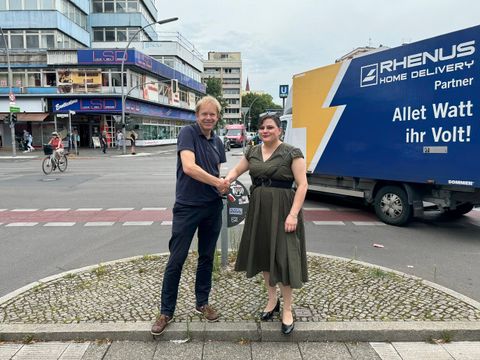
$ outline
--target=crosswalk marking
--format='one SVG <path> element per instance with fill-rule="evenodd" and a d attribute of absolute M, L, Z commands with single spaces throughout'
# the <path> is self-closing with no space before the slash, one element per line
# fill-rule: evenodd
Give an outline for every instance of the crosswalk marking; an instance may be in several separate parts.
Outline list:
<path fill-rule="evenodd" d="M 10 211 L 15 212 L 34 212 L 39 210 L 37 209 L 13 209 Z"/>
<path fill-rule="evenodd" d="M 161 225 L 172 225 L 172 221 L 163 221 L 162 220 Z"/>
<path fill-rule="evenodd" d="M 106 209 L 106 211 L 131 211 L 135 209 L 133 208 L 110 208 Z"/>
<path fill-rule="evenodd" d="M 167 208 L 155 207 L 145 207 L 140 210 L 145 211 L 163 211 L 167 210 Z"/>
<path fill-rule="evenodd" d="M 90 226 L 88 227 L 95 226 L 110 226 L 114 225 L 115 222 L 88 222 L 83 225 L 85 226 Z"/>
<path fill-rule="evenodd" d="M 15 223 L 11 223 L 4 225 L 7 227 L 30 227 L 34 226 L 38 224 L 38 222 L 13 222 Z"/>
<path fill-rule="evenodd" d="M 319 208 L 315 207 L 310 207 L 312 208 L 308 207 L 308 208 L 306 207 L 302 209 L 305 211 L 328 211 L 332 210 L 330 208 L 318 207 Z"/>
<path fill-rule="evenodd" d="M 51 227 L 67 227 L 72 226 L 76 224 L 75 222 L 50 222 L 46 223 L 42 226 Z"/>
<path fill-rule="evenodd" d="M 7 211 L 7 209 L 0 209 L 0 212 Z"/>
<path fill-rule="evenodd" d="M 385 223 L 376 221 L 364 221 L 360 222 L 356 221 L 352 221 L 352 222 L 354 225 L 363 226 L 382 226 L 386 225 Z"/>
<path fill-rule="evenodd" d="M 153 224 L 153 221 L 128 221 L 123 223 L 123 226 L 149 226 Z"/>
<path fill-rule="evenodd" d="M 103 209 L 101 208 L 79 208 L 74 211 L 100 211 Z"/>
<path fill-rule="evenodd" d="M 316 225 L 336 225 L 334 226 L 343 225 L 347 225 L 342 221 L 314 221 L 312 222 Z"/>
<path fill-rule="evenodd" d="M 55 212 L 64 211 L 68 211 L 71 209 L 69 208 L 51 208 L 43 210 L 46 212 Z"/>

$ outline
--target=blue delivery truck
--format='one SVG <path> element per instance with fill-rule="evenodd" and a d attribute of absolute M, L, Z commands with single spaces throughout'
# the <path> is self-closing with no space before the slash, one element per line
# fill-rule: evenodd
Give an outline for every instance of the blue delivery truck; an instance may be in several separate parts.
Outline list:
<path fill-rule="evenodd" d="M 468 213 L 480 202 L 480 26 L 466 29 L 390 49 L 381 48 L 358 57 L 294 75 L 292 88 L 282 120 L 286 127 L 285 141 L 301 148 L 306 156 L 309 190 L 363 198 L 373 206 L 378 217 L 385 223 L 399 226 L 407 224 L 413 216 L 421 216 L 426 206 L 434 206 L 447 215 L 455 217 Z"/>

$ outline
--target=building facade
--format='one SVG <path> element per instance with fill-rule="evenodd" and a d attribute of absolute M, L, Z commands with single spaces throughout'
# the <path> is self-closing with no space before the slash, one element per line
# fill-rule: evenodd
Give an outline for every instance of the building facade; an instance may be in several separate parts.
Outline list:
<path fill-rule="evenodd" d="M 223 98 L 227 101 L 228 105 L 224 112 L 224 119 L 227 124 L 231 124 L 242 123 L 241 105 L 242 73 L 242 69 L 241 52 L 208 52 L 208 60 L 204 61 L 204 69 L 203 78 L 204 82 L 210 77 L 221 78 L 222 86 Z"/>
<path fill-rule="evenodd" d="M 104 131 L 111 146 L 115 145 L 117 131 L 125 126 L 127 132 L 133 130 L 140 136 L 136 145 L 143 146 L 174 143 L 180 128 L 195 121 L 194 110 L 196 100 L 205 94 L 205 86 L 201 81 L 203 64 L 201 56 L 190 43 L 179 34 L 175 33 L 168 39 L 161 39 L 154 24 L 139 32 L 141 28 L 158 20 L 156 4 L 150 0 L 0 0 L 0 25 L 5 37 L 0 36 L 0 82 L 0 115 L 2 119 L 7 115 L 11 101 L 6 51 L 7 46 L 10 57 L 14 105 L 20 108 L 15 126 L 15 133 L 18 137 L 25 129 L 32 133 L 35 147 L 47 142 L 52 131 L 58 131 L 66 140 L 73 129 L 79 133 L 81 146 L 95 146 L 95 136 Z M 10 128 L 8 124 L 0 124 L 1 147 L 11 147 Z M 124 63 L 123 81 L 126 98 L 126 122 L 122 125 L 122 78 L 121 69 L 122 59 Z M 125 54 L 124 50 L 130 40 L 134 40 Z"/>

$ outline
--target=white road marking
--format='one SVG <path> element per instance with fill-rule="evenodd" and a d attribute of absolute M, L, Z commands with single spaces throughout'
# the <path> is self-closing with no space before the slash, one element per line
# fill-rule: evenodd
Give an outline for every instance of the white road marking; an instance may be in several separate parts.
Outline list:
<path fill-rule="evenodd" d="M 50 222 L 46 223 L 42 226 L 55 227 L 67 227 L 72 226 L 76 224 L 75 222 Z"/>
<path fill-rule="evenodd" d="M 144 211 L 164 211 L 168 208 L 152 207 L 145 207 L 140 210 Z"/>
<path fill-rule="evenodd" d="M 88 222 L 83 225 L 85 226 L 111 226 L 115 224 L 115 222 Z"/>
<path fill-rule="evenodd" d="M 34 226 L 38 224 L 38 222 L 13 222 L 15 223 L 11 223 L 4 225 L 7 227 L 30 227 Z"/>
<path fill-rule="evenodd" d="M 347 225 L 342 221 L 314 221 L 312 222 L 316 225 L 337 225 L 335 226 L 342 225 Z"/>
<path fill-rule="evenodd" d="M 46 212 L 61 211 L 68 211 L 71 209 L 69 208 L 51 208 L 43 210 Z"/>
<path fill-rule="evenodd" d="M 153 224 L 153 221 L 128 221 L 123 223 L 123 226 L 149 226 Z"/>
<path fill-rule="evenodd" d="M 305 207 L 304 209 L 303 207 L 303 210 L 308 211 L 313 211 L 317 210 L 322 211 L 329 211 L 332 209 L 328 208 L 320 208 L 322 207 L 317 208 L 309 207 L 310 208 Z"/>
<path fill-rule="evenodd" d="M 8 209 L 0 209 L 0 212 L 6 211 Z"/>
<path fill-rule="evenodd" d="M 162 220 L 161 225 L 172 225 L 172 221 L 163 221 Z"/>
<path fill-rule="evenodd" d="M 372 221 L 360 221 L 362 222 L 356 221 L 352 221 L 353 224 L 359 226 L 385 226 L 386 224 L 382 222 Z"/>
<path fill-rule="evenodd" d="M 79 208 L 74 211 L 100 211 L 103 209 L 101 208 Z"/>
<path fill-rule="evenodd" d="M 130 211 L 135 209 L 133 208 L 110 208 L 106 209 L 106 211 Z"/>
<path fill-rule="evenodd" d="M 13 209 L 10 211 L 15 212 L 34 212 L 39 210 L 37 209 Z"/>

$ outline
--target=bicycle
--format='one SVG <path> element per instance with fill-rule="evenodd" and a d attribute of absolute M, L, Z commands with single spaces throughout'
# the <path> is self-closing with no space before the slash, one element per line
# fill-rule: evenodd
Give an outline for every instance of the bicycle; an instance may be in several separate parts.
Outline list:
<path fill-rule="evenodd" d="M 42 164 L 42 168 L 43 172 L 47 175 L 49 174 L 57 168 L 61 172 L 66 171 L 68 165 L 68 161 L 66 155 L 62 154 L 57 160 L 57 158 L 53 150 L 52 146 L 48 144 L 44 144 L 43 146 L 44 154 L 47 156 L 43 160 Z"/>

